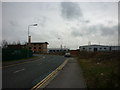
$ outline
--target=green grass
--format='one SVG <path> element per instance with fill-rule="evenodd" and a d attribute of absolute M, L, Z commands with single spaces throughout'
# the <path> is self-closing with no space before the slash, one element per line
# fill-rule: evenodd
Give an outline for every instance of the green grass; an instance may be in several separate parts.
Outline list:
<path fill-rule="evenodd" d="M 98 54 L 93 57 L 89 57 L 88 53 L 85 54 L 87 55 L 80 56 L 79 54 L 77 57 L 78 62 L 80 65 L 83 71 L 83 75 L 84 75 L 87 86 L 87 88 L 116 88 L 120 87 L 120 82 L 119 78 L 120 80 L 119 66 L 120 64 L 118 63 L 120 63 L 118 58 L 116 58 L 116 56 L 112 53 L 113 54 L 109 53 L 110 54 L 106 53 L 96 53 Z M 82 56 L 88 56 L 86 57 L 88 58 L 84 57 Z M 108 58 L 109 57 L 111 58 Z"/>

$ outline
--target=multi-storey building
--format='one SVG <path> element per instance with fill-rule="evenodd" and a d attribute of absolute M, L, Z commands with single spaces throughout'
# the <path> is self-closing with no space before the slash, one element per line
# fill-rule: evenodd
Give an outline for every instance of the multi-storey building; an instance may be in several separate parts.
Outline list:
<path fill-rule="evenodd" d="M 29 49 L 30 49 L 35 53 L 47 53 L 48 49 L 47 51 L 47 47 L 48 43 L 46 42 L 33 42 L 29 44 Z"/>
<path fill-rule="evenodd" d="M 48 42 L 31 42 L 31 36 L 29 36 L 28 43 L 27 45 L 29 49 L 33 51 L 35 53 L 47 53 L 48 50 L 47 49 Z"/>

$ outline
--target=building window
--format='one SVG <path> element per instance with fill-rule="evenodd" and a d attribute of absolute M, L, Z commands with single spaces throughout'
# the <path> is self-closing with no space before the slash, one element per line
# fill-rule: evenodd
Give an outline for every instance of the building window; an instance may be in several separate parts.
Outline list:
<path fill-rule="evenodd" d="M 48 51 L 51 52 L 52 52 L 52 50 Z"/>
<path fill-rule="evenodd" d="M 100 49 L 102 49 L 101 47 Z"/>
<path fill-rule="evenodd" d="M 33 48 L 36 49 L 36 47 Z"/>
<path fill-rule="evenodd" d="M 41 49 L 41 47 L 38 48 Z"/>
<path fill-rule="evenodd" d="M 85 49 L 84 47 L 83 49 Z"/>
<path fill-rule="evenodd" d="M 105 47 L 104 49 L 106 49 Z"/>
<path fill-rule="evenodd" d="M 32 49 L 30 46 L 29 49 Z"/>

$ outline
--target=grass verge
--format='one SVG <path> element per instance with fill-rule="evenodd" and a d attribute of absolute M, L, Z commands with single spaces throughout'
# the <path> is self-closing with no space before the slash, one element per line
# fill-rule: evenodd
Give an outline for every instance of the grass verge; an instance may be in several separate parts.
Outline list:
<path fill-rule="evenodd" d="M 85 51 L 83 56 L 83 52 L 82 54 L 78 54 L 77 58 L 78 62 L 80 65 L 83 71 L 83 75 L 84 75 L 87 86 L 87 88 L 120 88 L 120 79 L 119 66 L 120 64 L 118 56 L 119 55 L 118 51 L 117 53 L 100 52 L 94 53 L 88 53 L 86 52 L 85 54 Z"/>

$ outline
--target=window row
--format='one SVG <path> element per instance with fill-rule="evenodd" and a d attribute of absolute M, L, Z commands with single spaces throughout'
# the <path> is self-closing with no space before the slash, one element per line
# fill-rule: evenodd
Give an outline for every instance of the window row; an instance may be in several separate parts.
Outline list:
<path fill-rule="evenodd" d="M 106 48 L 99 48 L 100 50 L 103 49 L 108 49 Z M 85 50 L 87 48 L 82 48 Z M 93 48 L 88 48 L 91 49 Z"/>

